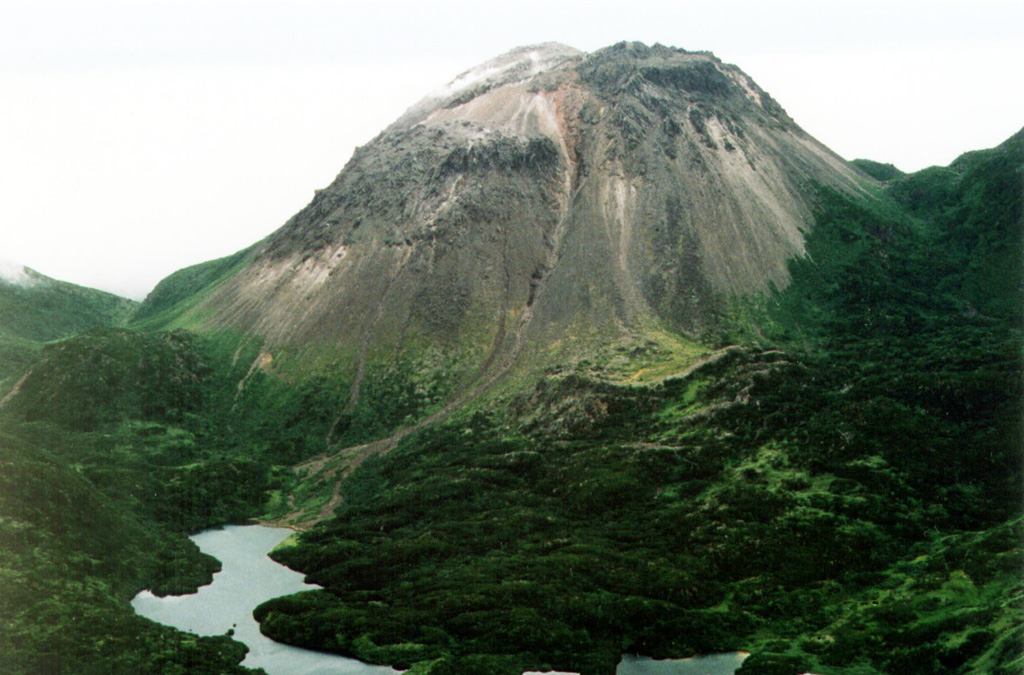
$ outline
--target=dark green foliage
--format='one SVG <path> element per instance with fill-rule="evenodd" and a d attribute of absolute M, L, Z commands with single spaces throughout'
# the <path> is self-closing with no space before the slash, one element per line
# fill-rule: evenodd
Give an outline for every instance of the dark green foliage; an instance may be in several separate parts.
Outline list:
<path fill-rule="evenodd" d="M 689 373 L 653 386 L 617 386 L 573 374 L 552 377 L 497 403 L 491 412 L 457 413 L 447 422 L 412 433 L 387 454 L 367 459 L 341 483 L 337 515 L 276 554 L 326 589 L 273 600 L 256 609 L 265 632 L 287 642 L 430 673 L 518 673 L 528 669 L 610 674 L 625 650 L 666 658 L 743 648 L 754 652 L 742 672 L 1011 673 L 1021 668 L 1022 471 L 1021 466 L 1021 139 L 965 156 L 951 167 L 892 179 L 885 197 L 865 201 L 822 190 L 806 259 L 793 262 L 790 285 L 767 303 L 756 347 L 726 349 Z M 277 352 L 267 360 L 260 340 L 212 332 L 201 335 L 97 329 L 46 348 L 0 419 L 0 583 L 3 672 L 235 672 L 242 653 L 229 639 L 194 639 L 133 617 L 126 600 L 142 586 L 184 591 L 207 577 L 212 567 L 179 533 L 258 515 L 270 490 L 300 496 L 323 485 L 299 485 L 287 467 L 332 443 L 363 443 L 439 409 L 455 385 L 441 377 L 425 380 L 415 361 L 370 362 L 351 410 L 352 382 L 329 371 L 287 367 L 310 356 Z M 160 291 L 146 320 L 163 321 L 190 295 L 226 277 L 240 257 L 189 270 Z M 714 95 L 714 81 L 656 69 L 663 48 L 645 48 L 651 81 Z M 592 58 L 584 74 L 609 87 L 637 86 L 609 54 Z M 645 111 L 625 104 L 613 112 L 624 125 Z M 499 156 L 455 158 L 468 163 L 518 161 Z M 546 164 L 550 148 L 538 147 L 525 161 Z"/>
<path fill-rule="evenodd" d="M 879 181 L 889 181 L 906 175 L 890 163 L 883 163 L 866 159 L 857 159 L 850 161 L 853 165 L 864 173 Z"/>
<path fill-rule="evenodd" d="M 0 672 L 13 675 L 47 673 L 240 673 L 245 647 L 224 638 L 194 638 L 135 616 L 127 601 L 146 586 L 159 594 L 191 592 L 209 581 L 219 565 L 182 536 L 160 526 L 152 517 L 161 507 L 152 496 L 173 485 L 173 467 L 195 463 L 194 434 L 174 425 L 188 424 L 200 406 L 200 382 L 207 371 L 189 338 L 181 334 L 152 336 L 106 327 L 122 323 L 136 304 L 116 296 L 34 276 L 34 283 L 24 288 L 0 283 L 0 379 L 29 370 L 0 416 L 0 652 Z M 43 346 L 45 342 L 88 330 L 84 335 Z M 182 518 L 180 505 L 167 520 Z"/>
<path fill-rule="evenodd" d="M 269 459 L 279 453 L 294 462 L 296 450 L 283 451 L 276 436 L 267 433 L 264 446 L 247 447 L 248 435 L 234 432 L 232 424 L 257 417 L 253 411 L 233 409 L 233 401 L 252 358 L 232 373 L 231 353 L 242 355 L 246 350 L 217 336 L 197 337 L 183 332 L 156 334 L 104 328 L 47 346 L 0 418 L 0 484 L 0 527 L 18 538 L 0 545 L 0 571 L 18 597 L 5 598 L 0 605 L 12 610 L 0 648 L 2 672 L 247 673 L 236 665 L 244 656 L 244 647 L 225 638 L 194 638 L 135 616 L 127 601 L 145 587 L 159 594 L 193 592 L 198 585 L 208 582 L 218 563 L 200 553 L 182 534 L 218 524 L 243 521 L 261 513 L 269 491 L 285 477 Z"/>
<path fill-rule="evenodd" d="M 4 394 L 13 387 L 36 357 L 42 345 L 35 341 L 19 338 L 12 338 L 0 333 L 0 395 Z"/>
<path fill-rule="evenodd" d="M 147 334 L 112 328 L 96 328 L 76 338 L 46 346 L 39 362 L 24 381 L 15 406 L 24 412 L 28 421 L 45 420 L 83 431 L 91 431 L 103 424 L 126 419 L 150 419 L 163 422 L 180 423 L 188 416 L 196 413 L 200 404 L 200 383 L 208 368 L 197 351 L 190 336 L 184 333 Z"/>
<path fill-rule="evenodd" d="M 945 167 L 932 167 L 905 176 L 888 187 L 889 194 L 911 213 L 925 217 L 931 217 L 949 201 L 954 193 L 958 175 L 953 169 Z"/>
<path fill-rule="evenodd" d="M 420 434 L 386 457 L 364 464 L 345 485 L 345 506 L 332 523 L 305 536 L 299 546 L 280 552 L 282 560 L 310 573 L 328 592 L 269 602 L 258 611 L 269 635 L 307 645 L 394 664 L 384 646 L 392 643 L 431 659 L 468 653 L 517 655 L 528 666 L 557 658 L 565 669 L 604 673 L 616 659 L 590 663 L 593 653 L 617 654 L 623 647 L 663 657 L 736 648 L 756 626 L 771 626 L 789 636 L 822 629 L 849 610 L 838 604 L 897 562 L 928 527 L 998 522 L 1007 512 L 965 503 L 968 513 L 929 515 L 919 509 L 935 484 L 886 463 L 874 453 L 888 453 L 889 432 L 875 420 L 836 426 L 836 420 L 852 419 L 861 405 L 855 396 L 834 398 L 844 385 L 828 362 L 795 363 L 776 355 L 737 354 L 701 371 L 696 397 L 683 382 L 666 384 L 653 411 L 628 404 L 635 391 L 570 383 L 556 391 L 563 397 L 596 396 L 607 410 L 632 410 L 638 425 L 622 426 L 615 413 L 595 419 L 586 428 L 571 423 L 558 441 L 559 427 L 533 426 L 542 436 L 511 436 L 485 417 Z M 856 658 L 900 648 L 897 640 L 884 647 L 875 640 L 844 646 Z M 1001 485 L 1003 467 L 975 470 L 974 480 Z M 566 408 L 547 403 L 540 414 L 562 415 Z M 364 637 L 382 650 L 370 652 L 355 646 Z M 848 589 L 840 595 L 822 591 L 838 581 Z M 709 417 L 684 414 L 692 408 L 717 411 Z M 769 663 L 806 663 L 806 657 L 779 659 Z M 625 447 L 616 440 L 624 435 L 634 442 Z M 930 437 L 904 440 L 927 445 Z M 976 572 L 979 584 L 992 572 Z"/>
<path fill-rule="evenodd" d="M 160 593 L 189 592 L 207 582 L 220 565 L 200 553 L 192 543 L 140 518 L 106 495 L 51 449 L 76 440 L 58 432 L 34 433 L 27 429 L 14 433 L 0 431 L 0 586 L 0 670 L 7 675 L 37 675 L 41 673 L 153 673 L 235 673 L 252 672 L 238 667 L 246 648 L 225 638 L 195 638 L 135 616 L 126 603 L 139 590 L 148 586 Z M 3 428 L 12 428 L 6 419 Z"/>
<path fill-rule="evenodd" d="M 330 381 L 312 378 L 294 387 L 252 365 L 260 345 L 212 333 L 202 337 L 187 333 L 143 333 L 122 329 L 97 329 L 46 348 L 8 408 L 27 422 L 53 425 L 63 433 L 77 433 L 74 444 L 60 443 L 55 446 L 103 491 L 130 506 L 136 512 L 184 532 L 250 518 L 261 513 L 269 492 L 291 479 L 273 467 L 297 462 L 321 448 L 340 403 Z"/>
<path fill-rule="evenodd" d="M 127 601 L 145 587 L 159 594 L 193 592 L 219 565 L 199 552 L 181 533 L 253 517 L 263 511 L 269 489 L 279 487 L 288 474 L 272 468 L 276 457 L 291 462 L 306 454 L 307 431 L 292 437 L 297 447 L 282 448 L 289 432 L 265 433 L 262 445 L 248 447 L 259 414 L 244 405 L 260 406 L 286 387 L 265 387 L 254 402 L 239 401 L 238 386 L 259 350 L 215 334 L 201 338 L 185 333 L 153 334 L 117 329 L 97 329 L 46 348 L 0 419 L 0 492 L 0 532 L 16 537 L 0 545 L 0 577 L 12 582 L 0 604 L 9 610 L 0 647 L 0 669 L 5 673 L 239 673 L 245 647 L 226 638 L 195 638 L 135 616 Z M 299 400 L 282 400 L 280 409 L 263 407 L 262 423 L 275 425 L 285 413 L 301 419 L 302 391 Z M 326 422 L 315 432 L 323 439 Z"/>
<path fill-rule="evenodd" d="M 562 397 L 598 397 L 607 410 L 633 410 L 634 421 L 624 433 L 615 414 L 597 415 L 587 427 L 548 425 L 533 424 L 531 435 L 518 435 L 485 416 L 420 433 L 386 456 L 364 463 L 343 486 L 345 501 L 338 517 L 278 554 L 284 562 L 307 572 L 328 591 L 271 601 L 257 611 L 266 632 L 278 639 L 391 664 L 466 657 L 514 659 L 517 668 L 553 667 L 590 673 L 610 672 L 624 649 L 662 657 L 751 647 L 751 631 L 767 631 L 789 641 L 809 635 L 834 634 L 823 651 L 808 641 L 807 654 L 763 655 L 749 663 L 750 672 L 783 672 L 779 668 L 905 658 L 905 643 L 950 643 L 946 664 L 987 653 L 1007 613 L 988 611 L 979 595 L 932 606 L 922 591 L 902 590 L 878 602 L 887 579 L 912 579 L 922 558 L 935 567 L 937 590 L 956 583 L 958 568 L 988 594 L 1005 592 L 1021 559 L 1014 538 L 1000 522 L 1015 510 L 1020 495 L 1007 490 L 1021 479 L 1003 461 L 980 466 L 972 455 L 946 457 L 941 470 L 958 478 L 921 475 L 904 449 L 916 446 L 929 453 L 963 420 L 931 421 L 918 438 L 910 426 L 894 447 L 893 419 L 857 418 L 865 403 L 847 387 L 847 373 L 827 360 L 794 361 L 780 354 L 736 353 L 695 376 L 647 394 L 655 409 L 630 406 L 635 390 L 568 385 L 556 390 Z M 986 536 L 931 542 L 926 532 L 982 528 Z M 547 390 L 540 415 L 565 413 Z M 918 625 L 913 638 L 892 632 L 893 625 Z M 904 624 L 893 623 L 910 598 L 915 604 Z M 881 414 L 896 402 L 877 403 Z"/>
<path fill-rule="evenodd" d="M 407 426 L 440 407 L 450 392 L 452 382 L 446 378 L 444 370 L 423 368 L 424 373 L 417 373 L 416 364 L 400 359 L 392 363 L 372 368 L 362 383 L 359 401 L 355 407 L 350 409 L 346 400 L 340 397 L 333 408 L 342 412 L 335 415 L 331 429 L 331 440 L 345 446 L 356 445 L 382 436 L 399 426 Z"/>
<path fill-rule="evenodd" d="M 110 326 L 122 324 L 136 307 L 136 302 L 104 292 L 54 280 L 29 270 L 26 274 L 28 281 L 27 285 L 12 284 L 0 279 L 0 395 L 8 391 L 34 359 L 42 343 L 67 337 L 96 326 Z"/>
<path fill-rule="evenodd" d="M 135 307 L 135 302 L 109 293 L 58 281 L 30 272 L 31 284 L 22 286 L 8 283 L 0 279 L 0 333 L 9 338 L 21 338 L 37 342 L 46 342 L 70 336 L 96 326 L 122 324 Z"/>
<path fill-rule="evenodd" d="M 411 436 L 387 456 L 366 462 L 341 486 L 345 500 L 336 517 L 279 554 L 282 560 L 310 574 L 326 591 L 268 602 L 257 611 L 266 632 L 278 638 L 377 661 L 471 673 L 478 661 L 493 673 L 549 668 L 608 674 L 624 649 L 665 657 L 741 648 L 754 651 L 742 673 L 840 672 L 853 667 L 864 673 L 1010 672 L 1024 660 L 1018 629 L 1024 607 L 1003 601 L 1021 593 L 1021 381 L 1019 309 L 1024 304 L 1019 283 L 995 284 L 993 270 L 1020 269 L 1020 150 L 1015 144 L 968 156 L 937 176 L 895 178 L 890 192 L 910 209 L 885 199 L 864 202 L 823 190 L 806 260 L 793 262 L 791 285 L 771 302 L 763 339 L 786 349 L 732 350 L 683 378 L 645 389 L 616 387 L 571 376 L 543 383 L 493 416 L 479 415 Z"/>
<path fill-rule="evenodd" d="M 229 435 L 221 438 L 221 442 L 245 449 L 246 456 L 262 456 L 274 464 L 293 464 L 322 449 L 334 422 L 343 407 L 347 390 L 342 382 L 320 376 L 313 376 L 294 385 L 261 371 L 254 371 L 240 389 L 236 388 L 229 400 L 219 400 L 220 410 L 210 418 L 219 423 L 210 433 L 222 434 L 226 431 Z"/>

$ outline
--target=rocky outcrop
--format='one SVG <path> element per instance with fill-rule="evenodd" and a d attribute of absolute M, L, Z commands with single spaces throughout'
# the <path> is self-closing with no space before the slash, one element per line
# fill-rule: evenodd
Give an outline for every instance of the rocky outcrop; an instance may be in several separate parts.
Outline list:
<path fill-rule="evenodd" d="M 419 104 L 356 153 L 334 182 L 257 249 L 250 263 L 204 298 L 195 309 L 207 327 L 239 329 L 265 337 L 268 347 L 320 345 L 336 351 L 341 368 L 357 373 L 376 356 L 426 348 L 446 350 L 465 371 L 466 384 L 504 370 L 527 357 L 559 356 L 654 325 L 696 334 L 715 325 L 726 297 L 764 292 L 787 284 L 787 260 L 803 254 L 803 233 L 812 226 L 812 191 L 819 185 L 855 192 L 866 178 L 801 130 L 777 103 L 742 72 L 707 53 L 623 43 L 588 55 L 556 43 L 520 48 L 465 73 Z"/>

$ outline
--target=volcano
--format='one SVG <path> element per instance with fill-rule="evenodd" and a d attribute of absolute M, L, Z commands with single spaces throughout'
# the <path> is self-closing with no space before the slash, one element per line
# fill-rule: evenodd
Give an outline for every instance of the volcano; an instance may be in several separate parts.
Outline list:
<path fill-rule="evenodd" d="M 252 610 L 262 633 L 280 642 L 428 675 L 614 674 L 628 653 L 663 659 L 747 651 L 741 675 L 1023 672 L 1022 539 L 1021 364 L 1024 130 L 999 145 L 911 175 L 870 159 L 845 162 L 807 134 L 744 73 L 709 54 L 625 42 L 587 55 L 558 43 L 519 48 L 462 74 L 415 105 L 354 155 L 333 183 L 275 233 L 233 256 L 179 271 L 161 282 L 142 305 L 75 290 L 16 266 L 0 266 L 0 357 L 0 576 L 1 670 L 21 675 L 60 671 L 241 673 L 245 648 L 223 635 L 199 639 L 137 619 L 127 601 L 143 588 L 184 594 L 211 580 L 215 567 L 183 535 L 252 519 L 300 531 L 270 554 L 323 588 L 269 600 Z"/>
<path fill-rule="evenodd" d="M 142 312 L 177 316 L 175 324 L 203 330 L 233 330 L 262 338 L 268 363 L 276 349 L 287 348 L 330 354 L 331 369 L 355 378 L 350 404 L 358 403 L 360 380 L 369 364 L 408 357 L 423 364 L 425 350 L 455 378 L 455 390 L 482 384 L 520 364 L 549 365 L 584 356 L 600 345 L 635 341 L 654 329 L 700 338 L 719 326 L 731 298 L 763 294 L 788 284 L 788 261 L 804 255 L 805 234 L 813 227 L 812 200 L 823 187 L 854 195 L 873 182 L 803 131 L 772 98 L 739 69 L 707 53 L 625 42 L 587 55 L 562 44 L 548 43 L 514 50 L 465 72 L 414 106 L 354 155 L 334 181 L 275 233 L 238 257 L 199 292 L 186 298 L 168 292 L 176 277 L 156 288 Z"/>

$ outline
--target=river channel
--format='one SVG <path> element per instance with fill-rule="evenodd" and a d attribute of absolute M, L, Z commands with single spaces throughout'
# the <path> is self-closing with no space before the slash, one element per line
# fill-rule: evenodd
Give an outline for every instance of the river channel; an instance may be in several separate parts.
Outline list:
<path fill-rule="evenodd" d="M 204 531 L 191 537 L 200 550 L 218 559 L 222 565 L 221 571 L 214 575 L 213 583 L 200 588 L 197 593 L 181 596 L 156 597 L 148 591 L 140 592 L 131 603 L 138 614 L 160 623 L 199 635 L 223 635 L 233 629 L 233 637 L 247 645 L 249 652 L 242 664 L 247 667 L 262 668 L 270 675 L 393 675 L 399 671 L 386 667 L 369 665 L 349 658 L 293 647 L 272 641 L 260 633 L 251 611 L 258 605 L 270 599 L 320 587 L 305 583 L 303 575 L 277 563 L 267 556 L 268 552 L 291 534 L 292 530 L 255 526 L 229 526 L 222 529 Z M 746 654 L 734 653 L 680 660 L 662 661 L 626 655 L 617 670 L 617 675 L 733 675 Z"/>

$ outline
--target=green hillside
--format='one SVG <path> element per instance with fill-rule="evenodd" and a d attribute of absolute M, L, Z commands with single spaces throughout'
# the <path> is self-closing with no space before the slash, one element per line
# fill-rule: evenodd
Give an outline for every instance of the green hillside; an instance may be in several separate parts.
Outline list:
<path fill-rule="evenodd" d="M 136 467 L 117 467 L 118 460 L 130 453 L 110 449 L 106 438 L 74 433 L 47 425 L 20 425 L 0 416 L 0 580 L 0 673 L 49 673 L 217 673 L 250 672 L 234 667 L 244 656 L 246 648 L 225 638 L 196 638 L 135 616 L 127 602 L 144 587 L 162 594 L 188 592 L 209 581 L 220 564 L 199 552 L 191 542 L 128 505 L 140 496 L 132 493 L 132 479 L 144 476 L 139 458 L 133 458 Z M 101 474 L 121 471 L 119 487 Z"/>
<path fill-rule="evenodd" d="M 232 255 L 181 269 L 159 282 L 133 314 L 131 323 L 140 327 L 161 329 L 176 326 L 176 320 L 212 289 L 236 272 L 249 256 L 255 247 L 250 247 Z"/>
<path fill-rule="evenodd" d="M 247 252 L 180 272 L 156 288 L 129 328 L 100 326 L 41 348 L 18 392 L 0 405 L 0 664 L 3 673 L 235 673 L 245 650 L 225 637 L 198 639 L 135 617 L 127 601 L 140 588 L 183 591 L 207 579 L 212 567 L 183 536 L 202 528 L 264 516 L 307 526 L 336 510 L 275 555 L 326 589 L 270 601 L 256 610 L 264 631 L 282 641 L 437 675 L 558 670 L 609 675 L 624 651 L 664 657 L 740 649 L 752 652 L 740 674 L 1018 674 L 1024 667 L 1021 311 L 1024 131 L 997 148 L 966 154 L 948 167 L 888 177 L 870 200 L 821 187 L 804 257 L 791 261 L 789 286 L 766 297 L 731 298 L 716 330 L 699 337 L 652 331 L 647 341 L 619 344 L 542 373 L 516 373 L 454 398 L 442 381 L 423 380 L 416 361 L 366 362 L 366 373 L 332 372 L 332 353 L 268 348 L 260 339 L 233 332 L 155 332 L 244 263 Z M 361 378 L 364 402 L 345 408 L 355 377 Z M 41 338 L 22 327 L 15 337 L 35 345 Z"/>
<path fill-rule="evenodd" d="M 159 594 L 194 592 L 220 565 L 197 550 L 184 534 L 228 522 L 240 522 L 259 512 L 276 478 L 253 447 L 239 447 L 249 436 L 235 439 L 216 411 L 225 399 L 216 360 L 197 336 L 185 333 L 142 333 L 104 326 L 43 347 L 16 394 L 0 406 L 0 578 L 7 580 L 0 588 L 0 673 L 253 673 L 238 666 L 247 649 L 227 637 L 196 638 L 136 616 L 128 603 L 138 591 L 148 588 Z"/>
<path fill-rule="evenodd" d="M 33 357 L 41 343 L 68 337 L 95 326 L 123 324 L 138 303 L 109 293 L 52 279 L 25 268 L 25 283 L 13 283 L 0 277 L 0 395 L 6 392 Z"/>

